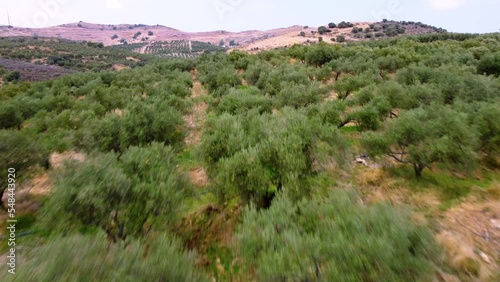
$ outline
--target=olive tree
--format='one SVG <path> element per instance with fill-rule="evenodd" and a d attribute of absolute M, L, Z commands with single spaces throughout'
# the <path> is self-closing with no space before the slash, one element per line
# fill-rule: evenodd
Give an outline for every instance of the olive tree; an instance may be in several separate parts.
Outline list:
<path fill-rule="evenodd" d="M 155 142 L 150 147 L 144 148 L 133 147 L 124 153 L 120 160 L 112 153 L 94 156 L 84 163 L 73 162 L 64 167 L 56 181 L 54 192 L 44 206 L 42 226 L 49 231 L 56 231 L 69 232 L 75 228 L 98 229 L 105 231 L 109 239 L 115 241 L 125 240 L 128 236 L 135 237 L 146 234 L 153 228 L 157 226 L 158 220 L 168 223 L 173 221 L 183 193 L 187 187 L 186 183 L 176 170 L 175 155 L 171 148 Z"/>
<path fill-rule="evenodd" d="M 439 252 L 431 234 L 425 227 L 414 224 L 406 213 L 385 204 L 370 206 L 362 205 L 354 193 L 337 190 L 326 199 L 303 200 L 295 203 L 283 195 L 278 197 L 268 210 L 260 210 L 250 207 L 245 210 L 241 226 L 236 236 L 236 248 L 246 266 L 255 272 L 255 280 L 262 281 L 421 281 L 431 280 L 433 274 L 433 261 Z"/>
<path fill-rule="evenodd" d="M 363 142 L 363 146 L 372 157 L 387 155 L 398 162 L 411 165 L 415 172 L 416 177 L 421 177 L 423 169 L 437 162 L 454 167 L 463 168 L 473 164 L 477 157 L 475 150 L 478 144 L 478 137 L 475 129 L 467 126 L 467 117 L 463 114 L 455 111 L 449 107 L 432 105 L 428 107 L 411 110 L 404 113 L 398 118 L 390 121 L 386 126 L 386 130 L 378 132 L 371 132 L 365 135 Z"/>
<path fill-rule="evenodd" d="M 335 162 L 342 165 L 348 153 L 348 145 L 335 126 L 323 123 L 318 119 L 310 119 L 304 114 L 288 108 L 283 108 L 278 116 L 267 114 L 250 113 L 245 116 L 236 117 L 224 115 L 215 120 L 211 121 L 203 139 L 201 147 L 205 158 L 212 166 L 211 175 L 215 178 L 221 200 L 226 200 L 235 196 L 241 196 L 246 203 L 253 203 L 261 207 L 267 207 L 274 196 L 281 191 L 287 191 L 293 198 L 300 198 L 309 194 L 309 187 L 307 179 L 319 171 L 325 162 Z"/>

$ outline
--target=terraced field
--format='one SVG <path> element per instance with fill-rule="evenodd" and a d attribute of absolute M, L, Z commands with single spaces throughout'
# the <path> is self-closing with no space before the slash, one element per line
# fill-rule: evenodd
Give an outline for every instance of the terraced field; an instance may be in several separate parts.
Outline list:
<path fill-rule="evenodd" d="M 129 50 L 130 51 L 146 54 L 150 54 L 165 58 L 193 58 L 198 56 L 203 53 L 222 52 L 226 51 L 226 48 L 213 45 L 212 44 L 198 41 L 182 40 L 172 40 L 170 41 L 161 41 L 150 43 L 140 43 L 120 45 L 116 47 Z"/>

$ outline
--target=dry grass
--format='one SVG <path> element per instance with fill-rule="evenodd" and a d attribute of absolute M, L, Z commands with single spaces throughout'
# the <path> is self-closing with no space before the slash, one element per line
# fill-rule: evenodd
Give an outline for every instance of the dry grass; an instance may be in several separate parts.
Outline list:
<path fill-rule="evenodd" d="M 489 197 L 493 199 L 500 200 L 500 183 L 498 182 L 494 182 L 491 186 L 487 191 Z"/>
<path fill-rule="evenodd" d="M 130 69 L 130 67 L 122 64 L 114 64 L 112 67 L 112 69 L 116 71 L 120 71 L 124 69 Z"/>
<path fill-rule="evenodd" d="M 86 157 L 86 155 L 82 153 L 71 151 L 67 152 L 61 153 L 55 153 L 51 154 L 49 161 L 51 168 L 55 169 L 59 168 L 67 161 L 77 161 L 81 162 L 85 161 Z"/>
<path fill-rule="evenodd" d="M 431 188 L 423 187 L 431 184 L 427 182 L 418 183 L 421 187 L 406 178 L 396 176 L 388 170 L 370 168 L 359 165 L 353 170 L 356 186 L 363 196 L 365 203 L 375 203 L 385 201 L 395 205 L 405 205 L 413 207 L 412 217 L 414 221 L 426 224 L 431 223 L 433 228 L 438 234 L 436 238 L 445 251 L 445 261 L 457 274 L 462 281 L 495 281 L 493 277 L 500 272 L 500 202 L 498 198 L 500 191 L 499 182 L 493 182 L 489 187 L 482 189 L 471 187 L 470 195 L 461 198 L 447 209 L 443 210 L 444 199 L 439 187 Z M 437 281 L 459 281 L 452 275 L 438 271 L 436 277 Z M 440 182 L 431 185 L 441 185 Z"/>

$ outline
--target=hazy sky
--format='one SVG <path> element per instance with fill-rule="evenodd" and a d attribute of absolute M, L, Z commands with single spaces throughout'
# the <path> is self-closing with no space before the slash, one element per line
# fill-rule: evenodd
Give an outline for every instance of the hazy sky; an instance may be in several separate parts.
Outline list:
<path fill-rule="evenodd" d="M 199 31 L 220 30 L 237 31 L 255 29 L 261 30 L 296 25 L 320 26 L 329 22 L 352 21 L 376 21 L 386 18 L 396 20 L 418 21 L 447 29 L 454 32 L 498 32 L 500 28 L 500 0 L 357 0 L 327 1 L 312 0 L 306 1 L 280 0 L 192 0 L 188 1 L 132 0 L 0 0 L 0 25 L 8 24 L 7 14 L 9 14 L 11 25 L 29 27 L 42 27 L 80 21 L 109 24 L 131 23 L 160 24 L 186 31 Z"/>

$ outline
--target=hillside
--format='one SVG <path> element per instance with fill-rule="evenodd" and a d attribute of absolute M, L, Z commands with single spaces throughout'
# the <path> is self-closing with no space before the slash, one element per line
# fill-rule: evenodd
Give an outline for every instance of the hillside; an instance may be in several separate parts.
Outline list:
<path fill-rule="evenodd" d="M 263 31 L 254 30 L 238 32 L 221 31 L 201 32 L 185 32 L 172 28 L 160 25 L 153 26 L 138 24 L 107 25 L 81 22 L 39 29 L 0 26 L 0 37 L 11 37 L 15 36 L 56 38 L 77 41 L 85 41 L 100 42 L 107 46 L 113 45 L 130 44 L 138 44 L 146 46 L 159 42 L 174 41 L 195 41 L 209 43 L 215 46 L 219 46 L 222 40 L 225 46 L 248 50 L 277 48 L 297 44 L 301 44 L 319 40 L 318 27 L 312 27 L 294 26 Z M 347 41 L 360 41 L 374 38 L 391 37 L 406 34 L 410 35 L 442 32 L 444 30 L 420 23 L 410 22 L 403 22 L 385 21 L 380 23 L 363 22 L 353 23 L 339 23 L 329 32 L 324 35 L 326 42 L 331 42 L 330 37 L 344 36 Z M 361 28 L 363 31 L 353 33 L 353 27 Z M 144 52 L 145 48 L 138 48 L 137 52 Z M 398 34 L 393 32 L 397 30 L 404 30 Z M 371 25 L 376 28 L 370 30 Z M 368 27 L 369 31 L 364 32 Z M 302 31 L 306 35 L 301 35 Z M 370 37 L 365 36 L 370 33 Z"/>

